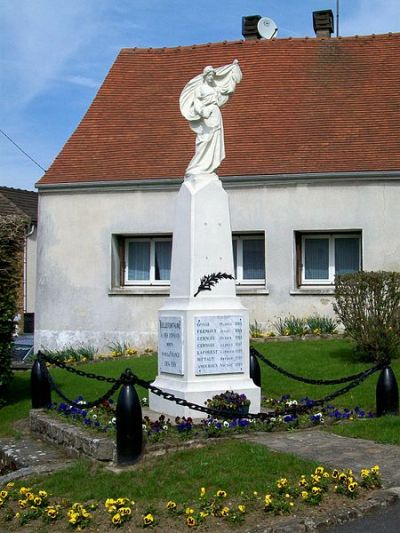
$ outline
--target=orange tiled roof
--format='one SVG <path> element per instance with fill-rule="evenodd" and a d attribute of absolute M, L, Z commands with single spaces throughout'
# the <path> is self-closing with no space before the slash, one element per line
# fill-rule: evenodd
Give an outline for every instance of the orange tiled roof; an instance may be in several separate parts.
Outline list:
<path fill-rule="evenodd" d="M 234 95 L 223 111 L 227 157 L 218 170 L 219 176 L 232 176 L 343 172 L 394 171 L 400 169 L 400 33 L 376 36 L 323 39 L 283 39 L 230 42 L 165 49 L 122 49 L 87 113 L 39 184 L 133 180 L 182 177 L 186 167 L 194 152 L 195 137 L 179 110 L 179 96 L 184 85 L 207 65 L 220 66 L 238 58 L 244 76 Z"/>

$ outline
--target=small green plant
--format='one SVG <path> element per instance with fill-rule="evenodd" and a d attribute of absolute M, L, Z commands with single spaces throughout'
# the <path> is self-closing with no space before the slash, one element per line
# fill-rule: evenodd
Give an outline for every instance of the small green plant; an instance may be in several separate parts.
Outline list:
<path fill-rule="evenodd" d="M 260 338 L 264 336 L 261 328 L 259 323 L 255 319 L 254 324 L 250 324 L 250 337 L 255 338 Z"/>
<path fill-rule="evenodd" d="M 288 315 L 290 316 L 283 318 L 279 318 L 277 322 L 274 323 L 274 327 L 275 327 L 279 335 L 283 336 L 296 335 L 302 335 L 307 332 L 306 323 L 305 318 L 298 318 L 292 315 Z"/>
<path fill-rule="evenodd" d="M 364 359 L 377 362 L 382 361 L 388 362 L 399 353 L 400 343 L 400 272 L 380 272 L 360 272 L 338 276 L 335 283 L 335 295 L 336 301 L 333 306 L 334 310 L 344 326 L 347 334 L 355 341 L 357 351 Z"/>
<path fill-rule="evenodd" d="M 130 356 L 137 355 L 137 351 L 135 348 L 131 347 L 129 343 L 125 341 L 113 341 L 108 345 L 108 349 L 109 349 L 112 356 L 115 357 Z"/>
<path fill-rule="evenodd" d="M 306 318 L 306 323 L 311 333 L 318 334 L 332 334 L 336 333 L 338 324 L 337 320 L 327 316 L 320 316 L 315 314 Z"/>
<path fill-rule="evenodd" d="M 338 323 L 336 320 L 326 316 L 320 316 L 316 314 L 301 319 L 290 314 L 288 317 L 280 318 L 273 324 L 279 335 L 284 336 L 295 335 L 300 336 L 311 333 L 316 335 L 323 334 L 331 334 L 336 332 Z"/>
<path fill-rule="evenodd" d="M 60 361 L 67 362 L 84 362 L 89 360 L 93 360 L 97 353 L 97 349 L 92 345 L 87 345 L 81 344 L 77 346 L 68 345 L 63 348 L 59 350 L 42 350 L 43 354 L 51 357 Z"/>

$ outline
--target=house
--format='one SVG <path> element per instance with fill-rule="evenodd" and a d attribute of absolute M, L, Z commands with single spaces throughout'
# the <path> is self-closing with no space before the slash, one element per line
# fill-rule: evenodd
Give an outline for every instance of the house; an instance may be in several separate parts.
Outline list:
<path fill-rule="evenodd" d="M 24 242 L 23 257 L 23 269 L 21 272 L 21 286 L 18 298 L 19 315 L 23 316 L 24 320 L 20 322 L 20 331 L 22 326 L 24 333 L 33 333 L 34 323 L 35 303 L 36 281 L 36 264 L 38 209 L 38 195 L 36 192 L 6 187 L 0 187 L 0 215 L 17 215 L 27 219 L 28 223 Z"/>
<path fill-rule="evenodd" d="M 335 274 L 360 270 L 400 270 L 400 33 L 341 38 L 326 37 L 261 40 L 253 39 L 174 48 L 122 49 L 89 109 L 48 171 L 37 184 L 40 195 L 37 304 L 35 346 L 53 349 L 67 344 L 86 343 L 103 350 L 116 339 L 136 347 L 157 345 L 157 312 L 169 292 L 170 259 L 175 198 L 194 149 L 194 136 L 179 111 L 179 97 L 184 85 L 207 65 L 222 66 L 238 59 L 244 78 L 223 111 L 227 157 L 217 171 L 230 198 L 237 291 L 254 320 L 270 329 L 279 316 L 333 315 L 332 306 Z"/>

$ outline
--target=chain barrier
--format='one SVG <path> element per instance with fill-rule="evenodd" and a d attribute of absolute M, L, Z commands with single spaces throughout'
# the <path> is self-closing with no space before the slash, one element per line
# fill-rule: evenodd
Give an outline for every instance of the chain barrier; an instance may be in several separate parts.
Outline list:
<path fill-rule="evenodd" d="M 101 376 L 91 373 L 87 373 L 77 369 L 40 352 L 39 351 L 37 357 L 39 361 L 49 363 L 79 376 L 99 380 L 97 381 L 112 383 L 112 386 L 106 393 L 96 400 L 90 402 L 82 401 L 77 402 L 67 397 L 58 386 L 45 365 L 44 366 L 51 388 L 65 401 L 74 407 L 81 408 L 90 408 L 99 405 L 105 401 L 110 399 L 120 387 L 128 381 L 127 377 L 124 372 L 119 379 L 118 379 Z"/>
<path fill-rule="evenodd" d="M 251 354 L 259 359 L 268 366 L 273 369 L 285 376 L 290 378 L 307 384 L 322 385 L 336 385 L 345 383 L 349 382 L 353 382 L 363 377 L 367 377 L 376 371 L 383 368 L 386 364 L 381 363 L 367 370 L 354 375 L 336 379 L 325 380 L 321 379 L 314 379 L 298 376 L 280 367 L 268 359 L 253 347 L 251 347 L 250 350 Z"/>
<path fill-rule="evenodd" d="M 52 387 L 60 397 L 75 407 L 84 407 L 89 408 L 100 404 L 111 397 L 121 386 L 129 383 L 138 385 L 168 401 L 172 401 L 181 406 L 216 417 L 256 419 L 267 421 L 277 417 L 277 412 L 267 412 L 240 414 L 229 410 L 220 410 L 211 408 L 193 403 L 165 391 L 140 378 L 129 369 L 118 378 L 110 378 L 92 373 L 88 373 L 77 369 L 40 352 L 37 358 L 82 377 L 114 384 L 99 400 L 88 402 L 75 402 L 66 397 L 57 385 L 46 368 L 49 381 Z M 335 380 L 315 380 L 297 377 L 292 378 L 308 383 L 322 385 L 328 385 L 346 383 L 352 381 L 348 385 L 318 400 L 312 400 L 312 405 L 293 405 L 279 412 L 279 416 L 303 414 L 310 411 L 315 407 L 321 406 L 339 396 L 348 392 L 360 384 L 368 377 L 384 367 L 383 363 L 355 375 Z M 277 366 L 251 347 L 251 353 L 273 369 L 289 377 L 293 377 L 294 375 Z"/>

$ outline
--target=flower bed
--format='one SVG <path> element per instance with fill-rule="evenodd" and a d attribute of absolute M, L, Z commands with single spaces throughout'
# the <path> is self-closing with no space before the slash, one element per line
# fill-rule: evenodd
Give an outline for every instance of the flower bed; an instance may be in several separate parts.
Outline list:
<path fill-rule="evenodd" d="M 39 487 L 20 486 L 10 482 L 0 492 L 0 523 L 8 525 L 7 530 L 12 531 L 30 523 L 40 529 L 41 523 L 55 525 L 58 532 L 68 528 L 81 530 L 87 527 L 103 530 L 110 527 L 120 527 L 129 522 L 129 527 L 147 528 L 159 525 L 163 530 L 180 531 L 187 528 L 193 528 L 202 524 L 211 530 L 225 531 L 225 525 L 265 521 L 271 516 L 311 515 L 311 509 L 320 506 L 325 501 L 333 498 L 337 506 L 344 507 L 347 498 L 354 500 L 361 496 L 365 498 L 370 490 L 381 487 L 379 466 L 375 465 L 371 468 L 364 468 L 357 477 L 351 470 L 326 470 L 323 466 L 319 466 L 313 471 L 304 474 L 292 483 L 285 477 L 279 478 L 262 493 L 255 491 L 247 493 L 242 492 L 240 496 L 231 496 L 223 487 L 213 491 L 205 487 L 200 487 L 196 496 L 185 502 L 170 500 L 162 501 L 157 505 L 150 506 L 144 501 L 134 501 L 128 494 L 114 495 L 100 501 L 93 500 L 85 502 L 69 501 L 63 498 L 55 498 Z"/>
<path fill-rule="evenodd" d="M 160 415 L 156 420 L 151 420 L 149 416 L 143 416 L 143 431 L 147 444 L 159 443 L 168 446 L 176 446 L 185 441 L 193 440 L 202 441 L 214 438 L 233 436 L 256 431 L 266 432 L 293 429 L 302 429 L 323 424 L 326 425 L 345 420 L 361 419 L 374 417 L 373 413 L 365 411 L 358 407 L 351 409 L 345 408 L 341 410 L 330 404 L 322 408 L 313 409 L 313 400 L 306 397 L 298 401 L 293 399 L 288 395 L 284 395 L 279 399 L 264 399 L 262 405 L 274 415 L 266 420 L 247 418 L 218 418 L 210 416 L 195 424 L 192 418 L 178 417 L 172 420 L 164 415 Z M 115 459 L 116 413 L 116 404 L 111 400 L 103 402 L 100 406 L 88 409 L 71 406 L 63 402 L 51 404 L 48 413 L 53 416 L 48 417 L 31 412 L 31 427 L 34 432 L 43 433 L 49 441 L 65 445 L 63 446 L 74 455 L 88 455 L 98 460 L 111 461 Z M 241 407 L 246 399 L 233 397 L 228 391 L 229 403 L 225 393 L 208 401 L 222 408 Z M 306 414 L 295 414 L 298 407 L 307 407 L 311 410 Z M 83 401 L 83 397 L 78 397 L 76 401 Z M 143 401 L 145 406 L 147 401 L 144 397 Z"/>

